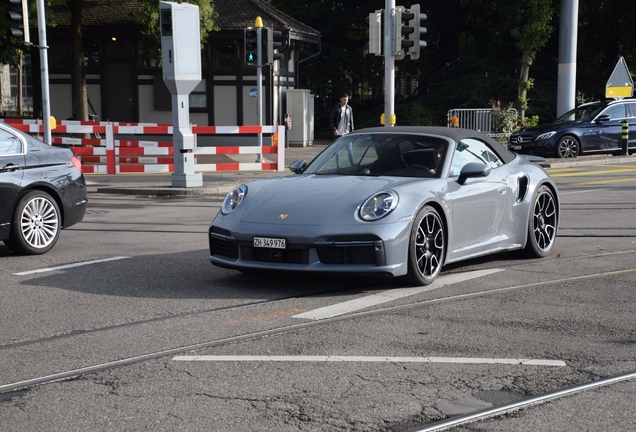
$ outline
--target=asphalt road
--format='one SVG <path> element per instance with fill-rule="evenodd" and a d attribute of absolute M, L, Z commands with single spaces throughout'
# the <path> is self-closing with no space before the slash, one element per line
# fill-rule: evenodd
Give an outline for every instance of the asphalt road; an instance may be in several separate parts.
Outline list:
<path fill-rule="evenodd" d="M 65 231 L 51 253 L 37 257 L 16 257 L 0 244 L 0 297 L 0 427 L 6 431 L 153 430 L 284 431 L 307 430 L 411 430 L 452 417 L 636 370 L 634 287 L 636 283 L 636 163 L 559 168 L 549 171 L 560 187 L 562 219 L 556 246 L 548 258 L 529 261 L 505 254 L 445 267 L 439 281 L 423 290 L 390 281 L 282 276 L 252 277 L 209 265 L 206 230 L 219 207 L 219 201 L 205 196 L 149 197 L 91 192 L 86 221 Z M 456 428 L 460 430 L 537 431 L 630 430 L 636 422 L 633 400 L 636 383 L 630 380 L 530 407 L 516 413 Z M 63 380 L 6 392 L 10 384 L 54 375 Z"/>

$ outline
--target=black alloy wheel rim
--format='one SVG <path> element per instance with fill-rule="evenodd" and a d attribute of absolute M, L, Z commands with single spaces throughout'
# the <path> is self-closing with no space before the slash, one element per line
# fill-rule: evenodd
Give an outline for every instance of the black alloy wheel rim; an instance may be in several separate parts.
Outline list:
<path fill-rule="evenodd" d="M 543 191 L 536 199 L 533 210 L 533 234 L 536 245 L 540 250 L 545 251 L 549 250 L 554 241 L 556 232 L 557 215 L 556 204 L 552 195 L 547 191 Z"/>
<path fill-rule="evenodd" d="M 422 219 L 418 227 L 415 243 L 416 264 L 419 272 L 425 278 L 431 278 L 436 276 L 439 272 L 441 268 L 441 264 L 444 251 L 444 234 L 442 222 L 436 214 L 428 212 Z"/>

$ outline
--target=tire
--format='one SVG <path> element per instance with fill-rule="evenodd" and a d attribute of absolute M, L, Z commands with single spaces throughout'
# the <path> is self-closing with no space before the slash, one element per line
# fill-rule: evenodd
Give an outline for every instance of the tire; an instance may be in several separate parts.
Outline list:
<path fill-rule="evenodd" d="M 59 238 L 61 223 L 60 210 L 55 200 L 47 193 L 40 191 L 31 191 L 21 198 L 14 211 L 9 239 L 5 241 L 6 246 L 15 253 L 27 255 L 37 255 L 45 253 L 53 247 Z"/>
<path fill-rule="evenodd" d="M 524 250 L 526 256 L 533 258 L 538 258 L 545 257 L 551 250 L 555 240 L 559 217 L 557 204 L 553 192 L 545 185 L 538 188 L 533 199 L 531 210 L 528 222 L 527 241 Z"/>
<path fill-rule="evenodd" d="M 555 158 L 576 158 L 578 155 L 580 150 L 578 141 L 574 137 L 570 136 L 563 136 L 557 143 L 555 150 Z"/>
<path fill-rule="evenodd" d="M 446 252 L 445 237 L 445 226 L 438 213 L 433 207 L 428 206 L 424 206 L 418 213 L 414 221 L 411 231 L 408 248 L 408 272 L 404 279 L 409 283 L 416 285 L 427 285 L 433 282 L 439 274 L 443 265 Z"/>

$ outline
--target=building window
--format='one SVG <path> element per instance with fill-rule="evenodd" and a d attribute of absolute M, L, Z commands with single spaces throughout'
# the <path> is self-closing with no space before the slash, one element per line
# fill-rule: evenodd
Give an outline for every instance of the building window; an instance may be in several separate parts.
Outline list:
<path fill-rule="evenodd" d="M 227 43 L 229 44 L 219 44 L 215 46 L 215 67 L 218 69 L 236 69 L 237 65 L 236 45 Z"/>
<path fill-rule="evenodd" d="M 99 66 L 100 61 L 99 48 L 98 43 L 84 43 L 84 63 L 85 67 L 95 67 Z"/>
<path fill-rule="evenodd" d="M 198 85 L 192 91 L 189 96 L 189 104 L 190 108 L 207 108 L 206 80 L 202 79 Z"/>
<path fill-rule="evenodd" d="M 13 112 L 22 112 L 24 113 L 33 111 L 33 89 L 31 76 L 28 72 L 31 62 L 30 58 L 24 58 L 22 68 L 9 67 L 10 87 L 10 95 L 9 110 Z M 19 89 L 21 85 L 21 94 Z M 20 71 L 21 73 L 21 81 L 20 78 Z"/>

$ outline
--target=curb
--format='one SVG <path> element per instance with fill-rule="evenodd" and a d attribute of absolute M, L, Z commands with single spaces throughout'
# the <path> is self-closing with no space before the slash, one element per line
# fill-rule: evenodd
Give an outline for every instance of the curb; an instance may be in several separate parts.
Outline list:
<path fill-rule="evenodd" d="M 166 186 L 164 187 L 146 187 L 142 186 L 136 187 L 97 187 L 95 193 L 134 195 L 163 196 L 203 196 L 207 197 L 214 196 L 224 198 L 238 183 L 236 185 L 204 187 L 196 188 L 183 188 Z"/>
<path fill-rule="evenodd" d="M 235 181 L 222 183 L 215 185 L 205 186 L 194 188 L 188 188 L 168 186 L 112 186 L 102 187 L 88 183 L 88 187 L 95 188 L 93 191 L 98 193 L 132 195 L 161 196 L 165 197 L 172 196 L 212 197 L 222 199 L 235 187 L 244 182 L 258 179 L 252 178 L 250 179 L 235 179 Z M 550 159 L 537 164 L 545 169 L 552 169 L 569 168 L 582 166 L 636 163 L 636 155 L 622 156 L 582 156 L 587 159 L 564 160 L 554 159 Z M 278 173 L 282 176 L 291 174 L 289 171 Z"/>

